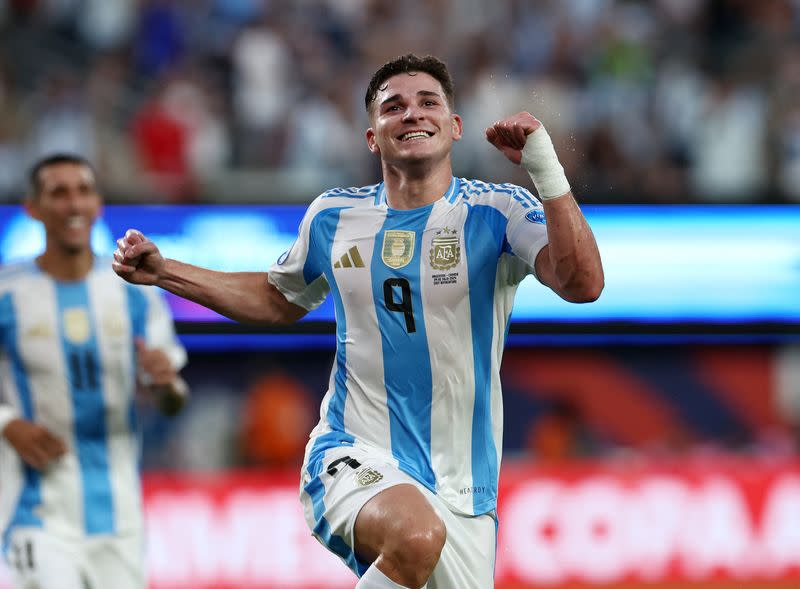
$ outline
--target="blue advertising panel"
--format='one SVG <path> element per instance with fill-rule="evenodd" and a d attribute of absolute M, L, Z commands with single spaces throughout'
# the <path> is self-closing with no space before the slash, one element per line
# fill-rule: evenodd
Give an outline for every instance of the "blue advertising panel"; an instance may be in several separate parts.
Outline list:
<path fill-rule="evenodd" d="M 599 301 L 584 306 L 566 303 L 530 276 L 519 287 L 514 308 L 512 333 L 532 324 L 540 331 L 571 325 L 593 326 L 591 333 L 597 335 L 626 326 L 689 326 L 733 326 L 737 332 L 748 333 L 751 327 L 768 325 L 767 331 L 794 334 L 800 327 L 800 206 L 603 206 L 585 207 L 585 212 L 600 246 L 607 284 Z M 129 227 L 139 228 L 158 244 L 165 256 L 219 270 L 238 271 L 266 270 L 292 243 L 305 206 L 200 205 L 196 206 L 118 206 L 106 206 L 103 219 L 94 226 L 93 245 L 98 254 L 111 255 L 115 240 Z M 39 224 L 28 218 L 19 206 L 0 206 L 0 264 L 33 257 L 44 248 L 44 234 Z M 170 295 L 169 300 L 178 322 L 185 324 L 228 321 L 205 308 Z M 332 303 L 328 301 L 303 321 L 329 323 L 334 320 Z"/>

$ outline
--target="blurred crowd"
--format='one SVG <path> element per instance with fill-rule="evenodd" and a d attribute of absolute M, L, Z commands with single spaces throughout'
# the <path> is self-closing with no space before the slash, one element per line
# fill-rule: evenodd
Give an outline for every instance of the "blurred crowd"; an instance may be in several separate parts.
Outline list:
<path fill-rule="evenodd" d="M 456 107 L 465 119 L 465 137 L 455 150 L 456 174 L 505 181 L 527 181 L 484 141 L 484 127 L 501 117 L 525 109 L 540 117 L 550 130 L 572 183 L 583 202 L 798 202 L 800 191 L 800 0 L 404 0 L 0 0 L 0 194 L 6 201 L 18 198 L 27 164 L 42 153 L 58 150 L 77 151 L 96 161 L 110 200 L 185 201 L 308 201 L 327 186 L 375 183 L 378 164 L 365 148 L 363 92 L 373 71 L 389 58 L 408 52 L 437 54 L 448 62 L 456 83 Z"/>

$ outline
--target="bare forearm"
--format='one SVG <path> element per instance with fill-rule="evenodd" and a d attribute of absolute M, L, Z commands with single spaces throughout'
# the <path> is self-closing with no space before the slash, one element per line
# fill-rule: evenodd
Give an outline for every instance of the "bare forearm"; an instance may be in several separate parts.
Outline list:
<path fill-rule="evenodd" d="M 263 272 L 219 272 L 167 259 L 157 285 L 179 296 L 200 304 L 236 321 L 245 323 L 268 324 L 287 323 L 294 319 L 285 314 L 274 299 L 274 287 L 267 282 L 267 274 Z"/>
<path fill-rule="evenodd" d="M 547 228 L 549 245 L 547 250 L 549 267 L 552 271 L 553 283 L 549 285 L 561 296 L 567 300 L 575 302 L 591 302 L 598 298 L 604 286 L 603 268 L 595 238 L 586 220 L 571 193 L 560 197 L 547 200 L 543 204 L 547 221 Z"/>

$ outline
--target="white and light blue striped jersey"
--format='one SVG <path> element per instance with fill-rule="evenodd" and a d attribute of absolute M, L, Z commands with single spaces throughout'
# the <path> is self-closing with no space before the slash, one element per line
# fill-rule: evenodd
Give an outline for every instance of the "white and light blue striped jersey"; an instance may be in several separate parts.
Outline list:
<path fill-rule="evenodd" d="M 548 241 L 542 205 L 523 187 L 453 178 L 447 193 L 433 204 L 412 210 L 389 209 L 383 184 L 360 188 L 331 190 L 319 196 L 310 206 L 300 226 L 296 243 L 271 267 L 268 278 L 290 301 L 311 310 L 333 293 L 337 327 L 337 348 L 329 386 L 321 407 L 321 421 L 312 432 L 305 459 L 312 477 L 319 472 L 322 453 L 332 446 L 363 444 L 397 462 L 397 466 L 448 502 L 454 509 L 467 514 L 482 514 L 495 509 L 502 442 L 502 405 L 499 366 L 517 284 L 533 269 L 536 256 Z"/>
<path fill-rule="evenodd" d="M 175 337 L 172 319 L 161 294 L 154 288 L 129 285 L 112 272 L 110 259 L 96 259 L 90 273 L 80 282 L 59 282 L 40 270 L 33 261 L 0 269 L 0 401 L 7 411 L 40 424 L 64 440 L 69 450 L 41 472 L 26 465 L 3 437 L 0 446 L 0 514 L 5 540 L 14 526 L 39 526 L 68 538 L 139 530 L 142 525 L 138 438 L 134 400 L 136 381 L 135 338 L 142 338 L 148 347 L 164 349 L 176 369 L 185 365 L 186 353 Z"/>

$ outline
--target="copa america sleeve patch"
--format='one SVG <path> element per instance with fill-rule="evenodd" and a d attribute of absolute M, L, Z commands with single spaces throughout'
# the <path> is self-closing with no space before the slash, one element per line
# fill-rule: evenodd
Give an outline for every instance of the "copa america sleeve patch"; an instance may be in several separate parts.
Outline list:
<path fill-rule="evenodd" d="M 526 220 L 532 223 L 542 224 L 546 224 L 545 215 L 543 211 L 534 209 L 528 212 L 525 216 Z"/>

